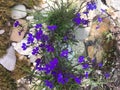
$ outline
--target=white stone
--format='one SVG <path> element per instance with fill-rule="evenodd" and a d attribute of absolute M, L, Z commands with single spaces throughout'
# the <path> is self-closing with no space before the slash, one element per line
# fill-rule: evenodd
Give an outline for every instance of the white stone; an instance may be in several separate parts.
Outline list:
<path fill-rule="evenodd" d="M 17 5 L 12 8 L 11 15 L 12 19 L 18 19 L 23 18 L 27 15 L 27 11 L 25 6 L 20 4 L 18 5 Z"/>
<path fill-rule="evenodd" d="M 28 41 L 24 39 L 22 41 L 18 43 L 14 43 L 12 44 L 14 48 L 19 54 L 24 55 L 32 55 L 31 51 L 32 53 L 32 47 L 29 47 L 25 50 L 23 50 L 22 45 L 22 43 L 26 43 Z"/>
<path fill-rule="evenodd" d="M 90 31 L 90 27 L 86 27 L 88 28 L 79 28 L 75 30 L 75 37 L 77 40 L 81 40 L 82 41 L 88 37 Z"/>
<path fill-rule="evenodd" d="M 0 30 L 0 34 L 3 34 L 5 31 L 6 30 Z"/>
<path fill-rule="evenodd" d="M 7 51 L 7 54 L 5 55 L 1 58 L 0 59 L 0 64 L 6 68 L 7 70 L 12 71 L 14 70 L 16 62 L 15 50 L 14 49 L 12 45 Z"/>

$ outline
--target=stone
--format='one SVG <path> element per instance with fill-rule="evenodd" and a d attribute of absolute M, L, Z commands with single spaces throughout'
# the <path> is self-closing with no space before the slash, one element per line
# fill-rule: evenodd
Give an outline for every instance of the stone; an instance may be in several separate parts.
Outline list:
<path fill-rule="evenodd" d="M 15 67 L 16 61 L 15 51 L 13 47 L 14 46 L 12 46 L 8 48 L 7 53 L 8 54 L 4 55 L 1 59 L 0 57 L 0 64 L 8 70 L 11 71 L 13 71 Z"/>
<path fill-rule="evenodd" d="M 5 31 L 6 30 L 0 30 L 0 34 L 3 34 Z"/>
<path fill-rule="evenodd" d="M 27 15 L 27 11 L 25 6 L 20 4 L 15 6 L 12 8 L 11 14 L 11 18 L 14 19 L 19 19 L 23 18 Z"/>
<path fill-rule="evenodd" d="M 27 40 L 23 39 L 21 42 L 17 43 L 12 43 L 12 45 L 17 52 L 22 55 L 29 55 L 27 56 L 31 55 L 30 56 L 32 55 L 31 51 L 32 53 L 32 46 L 29 47 L 25 50 L 23 50 L 22 45 L 22 43 L 27 43 Z"/>
<path fill-rule="evenodd" d="M 20 23 L 20 26 L 16 27 L 12 27 L 12 32 L 10 38 L 11 41 L 20 42 L 23 38 L 28 28 L 28 22 L 27 24 L 26 20 L 20 19 L 16 20 Z M 20 34 L 18 33 L 21 32 Z"/>

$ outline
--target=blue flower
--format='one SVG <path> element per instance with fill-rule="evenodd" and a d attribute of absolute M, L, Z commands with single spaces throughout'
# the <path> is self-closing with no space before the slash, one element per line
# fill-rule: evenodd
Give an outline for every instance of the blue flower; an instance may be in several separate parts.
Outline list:
<path fill-rule="evenodd" d="M 109 78 L 110 76 L 110 74 L 108 73 L 106 73 L 104 74 L 105 78 Z"/>
<path fill-rule="evenodd" d="M 85 63 L 87 64 L 83 64 L 82 66 L 84 70 L 85 69 L 89 68 L 89 64 Z"/>
<path fill-rule="evenodd" d="M 82 18 L 81 21 L 83 25 L 87 25 L 88 27 L 89 20 L 84 20 L 86 19 Z"/>
<path fill-rule="evenodd" d="M 64 49 L 66 50 L 62 50 L 60 54 L 61 57 L 68 57 L 68 52 L 69 54 L 68 49 Z"/>
<path fill-rule="evenodd" d="M 58 64 L 58 59 L 57 58 L 53 58 L 47 65 L 46 63 L 45 70 L 46 74 L 47 74 L 54 70 Z"/>
<path fill-rule="evenodd" d="M 98 20 L 98 22 L 102 22 L 102 19 L 99 15 Z"/>
<path fill-rule="evenodd" d="M 101 62 L 97 65 L 101 68 L 103 67 L 103 63 Z"/>
<path fill-rule="evenodd" d="M 57 28 L 57 26 L 55 25 L 48 25 L 47 28 L 51 31 L 55 31 Z"/>
<path fill-rule="evenodd" d="M 77 84 L 81 84 L 81 79 L 77 77 L 74 77 L 74 79 Z"/>
<path fill-rule="evenodd" d="M 88 2 L 86 8 L 87 6 L 87 10 L 93 10 L 97 8 L 96 3 L 94 2 Z"/>
<path fill-rule="evenodd" d="M 46 45 L 46 48 L 47 52 L 54 52 L 54 47 L 51 45 Z"/>
<path fill-rule="evenodd" d="M 43 34 L 43 31 L 40 29 L 41 30 L 37 31 L 35 36 L 37 40 L 40 40 Z"/>
<path fill-rule="evenodd" d="M 40 63 L 41 61 L 42 60 L 38 58 L 35 62 L 36 62 L 36 65 L 37 67 Z"/>
<path fill-rule="evenodd" d="M 38 46 L 37 48 L 36 46 L 32 51 L 33 56 L 34 55 L 38 54 L 39 50 Z"/>
<path fill-rule="evenodd" d="M 27 44 L 29 44 L 33 43 L 34 39 L 33 35 L 30 33 L 29 32 L 27 40 Z"/>
<path fill-rule="evenodd" d="M 90 11 L 84 11 L 83 14 L 86 14 L 84 15 L 88 16 L 89 12 Z"/>
<path fill-rule="evenodd" d="M 35 28 L 37 29 L 42 28 L 42 24 L 36 24 Z"/>
<path fill-rule="evenodd" d="M 89 72 L 85 72 L 85 78 L 87 79 L 89 74 L 87 73 Z"/>
<path fill-rule="evenodd" d="M 49 87 L 51 89 L 55 88 L 54 87 L 53 83 L 51 81 L 47 80 L 44 81 L 45 85 L 45 86 Z"/>
<path fill-rule="evenodd" d="M 44 42 L 48 41 L 49 39 L 48 35 L 44 35 L 44 33 L 41 38 L 41 41 Z"/>
<path fill-rule="evenodd" d="M 79 64 L 80 63 L 84 62 L 85 57 L 84 56 L 80 56 L 78 59 Z"/>
<path fill-rule="evenodd" d="M 77 25 L 81 24 L 82 21 L 80 17 L 76 17 L 74 18 L 73 19 L 73 23 L 74 21 Z"/>
<path fill-rule="evenodd" d="M 76 17 L 80 17 L 81 16 L 80 13 L 76 13 Z"/>
<path fill-rule="evenodd" d="M 14 27 L 18 27 L 20 25 L 19 21 L 15 21 L 14 26 Z"/>
<path fill-rule="evenodd" d="M 68 40 L 68 38 L 69 37 L 65 36 L 63 38 L 64 41 Z"/>
<path fill-rule="evenodd" d="M 61 84 L 64 84 L 68 82 L 68 78 L 64 78 L 62 74 L 63 73 L 59 73 L 57 78 L 57 82 Z"/>
<path fill-rule="evenodd" d="M 25 50 L 27 49 L 27 45 L 24 43 L 22 43 L 22 47 L 24 51 Z"/>

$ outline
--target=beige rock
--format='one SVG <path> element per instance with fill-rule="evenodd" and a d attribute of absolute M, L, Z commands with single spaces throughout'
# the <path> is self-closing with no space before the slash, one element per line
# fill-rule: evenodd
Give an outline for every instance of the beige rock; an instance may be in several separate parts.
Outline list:
<path fill-rule="evenodd" d="M 10 38 L 11 41 L 20 42 L 23 38 L 28 28 L 28 24 L 27 24 L 26 20 L 20 19 L 16 20 L 20 23 L 20 26 L 16 27 L 12 27 L 12 32 Z M 20 34 L 18 33 L 21 32 Z"/>

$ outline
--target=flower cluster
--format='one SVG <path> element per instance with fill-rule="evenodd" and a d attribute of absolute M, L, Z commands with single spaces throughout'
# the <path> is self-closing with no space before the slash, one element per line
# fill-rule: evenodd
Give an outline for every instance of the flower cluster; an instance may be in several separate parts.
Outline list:
<path fill-rule="evenodd" d="M 25 50 L 29 47 L 32 46 L 32 50 L 31 54 L 36 56 L 38 55 L 42 56 L 36 60 L 35 70 L 35 74 L 38 73 L 38 77 L 41 78 L 42 86 L 43 84 L 46 86 L 51 89 L 56 88 L 56 89 L 60 87 L 64 88 L 68 90 L 72 85 L 70 84 L 74 84 L 78 86 L 84 86 L 84 81 L 88 81 L 91 80 L 92 82 L 96 82 L 100 81 L 95 78 L 102 77 L 104 77 L 100 80 L 108 79 L 111 76 L 109 72 L 105 71 L 98 73 L 97 71 L 101 70 L 101 72 L 104 68 L 104 63 L 103 61 L 99 62 L 96 61 L 96 59 L 90 60 L 87 56 L 79 55 L 75 55 L 75 58 L 68 59 L 69 55 L 73 52 L 75 52 L 73 50 L 69 50 L 69 47 L 67 46 L 71 45 L 71 49 L 72 49 L 72 45 L 70 44 L 74 44 L 77 42 L 76 41 L 72 32 L 74 32 L 75 28 L 74 26 L 80 26 L 80 25 L 84 26 L 88 26 L 89 22 L 90 22 L 87 18 L 83 18 L 81 14 L 86 14 L 87 17 L 90 12 L 90 10 L 95 10 L 97 7 L 95 2 L 91 1 L 86 3 L 86 11 L 81 13 L 77 12 L 78 13 L 72 13 L 72 19 L 71 17 L 69 18 L 70 20 L 67 19 L 69 24 L 65 25 L 67 24 L 63 25 L 67 22 L 62 22 L 64 24 L 60 24 L 61 26 L 57 26 L 60 25 L 58 24 L 59 20 L 64 21 L 64 19 L 66 20 L 63 15 L 70 15 L 68 14 L 71 12 L 66 12 L 70 10 L 68 8 L 64 13 L 62 9 L 60 13 L 59 10 L 60 12 L 59 8 L 58 11 L 59 13 L 56 15 L 60 15 L 61 16 L 56 16 L 58 19 L 53 20 L 53 18 L 47 21 L 47 24 L 45 28 L 42 23 L 38 23 L 34 26 L 31 28 L 34 28 L 32 32 L 35 32 L 33 33 L 29 32 L 26 37 L 27 37 L 27 43 L 23 43 L 21 47 Z M 100 24 L 102 22 L 102 18 L 99 16 L 97 20 Z M 88 85 L 88 86 L 93 84 L 89 82 Z M 54 13 L 56 14 L 57 13 L 56 10 Z M 94 76 L 95 73 L 98 76 Z M 63 6 L 66 7 L 67 5 Z M 65 18 L 69 17 L 70 16 L 68 16 Z M 18 24 L 14 25 L 17 26 L 17 25 Z M 73 26 L 73 27 L 70 26 L 74 25 Z M 37 19 L 36 22 L 38 21 Z M 77 88 L 73 89 L 74 90 Z"/>

